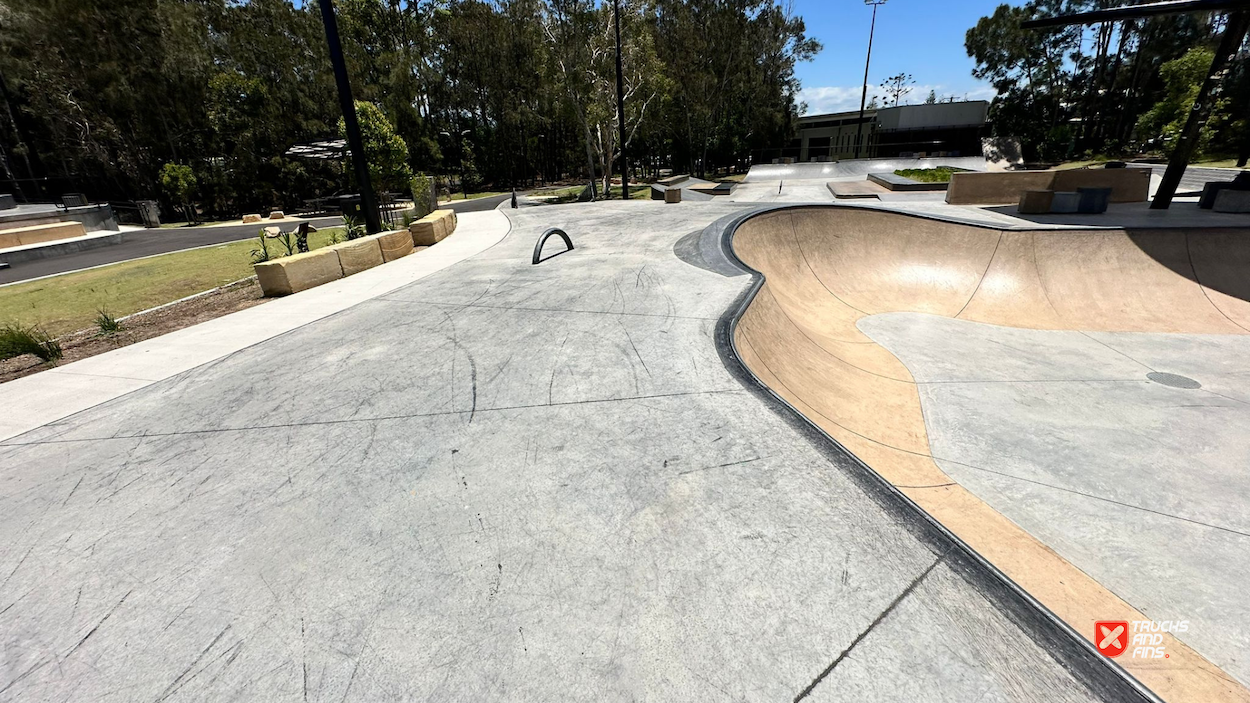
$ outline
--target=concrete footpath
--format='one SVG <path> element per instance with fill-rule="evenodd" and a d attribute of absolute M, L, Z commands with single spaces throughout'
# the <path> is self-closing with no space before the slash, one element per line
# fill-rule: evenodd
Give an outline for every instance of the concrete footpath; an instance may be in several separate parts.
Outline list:
<path fill-rule="evenodd" d="M 508 232 L 507 217 L 495 210 L 463 215 L 456 233 L 437 245 L 400 260 L 297 294 L 99 355 L 0 384 L 0 407 L 21 410 L 0 415 L 0 439 L 6 439 L 228 355 L 416 281 L 482 251 L 499 242 Z"/>
<path fill-rule="evenodd" d="M 706 270 L 674 255 L 678 242 L 743 206 L 716 202 L 672 206 L 646 201 L 529 208 L 511 213 L 512 231 L 496 245 L 412 283 L 329 315 L 184 371 L 0 444 L 0 700 L 491 700 L 1079 701 L 1143 700 L 992 582 L 956 547 L 863 478 L 853 463 L 776 406 L 720 353 L 719 331 L 750 280 Z M 577 248 L 533 266 L 529 259 L 537 235 L 550 225 L 566 228 Z M 298 295 L 257 309 L 289 304 L 292 316 L 310 305 Z"/>

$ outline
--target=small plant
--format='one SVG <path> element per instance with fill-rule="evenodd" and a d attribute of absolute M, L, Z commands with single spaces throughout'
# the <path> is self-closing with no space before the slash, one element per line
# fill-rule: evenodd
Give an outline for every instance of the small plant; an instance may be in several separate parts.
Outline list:
<path fill-rule="evenodd" d="M 347 240 L 352 240 L 364 237 L 367 233 L 366 227 L 358 216 L 348 215 L 344 215 L 343 218 L 344 225 L 343 225 Z"/>
<path fill-rule="evenodd" d="M 99 308 L 95 322 L 102 335 L 114 335 L 122 330 L 122 325 L 118 319 L 103 308 Z"/>
<path fill-rule="evenodd" d="M 63 351 L 60 343 L 37 326 L 24 327 L 16 324 L 7 324 L 0 328 L 0 359 L 8 359 L 27 354 L 31 354 L 48 363 L 60 360 L 63 356 Z"/>
<path fill-rule="evenodd" d="M 258 241 L 260 245 L 260 249 L 253 249 L 250 253 L 253 264 L 266 262 L 274 258 L 269 251 L 267 244 L 267 236 L 262 228 L 258 236 Z"/>
<path fill-rule="evenodd" d="M 328 232 L 328 240 L 330 245 L 338 244 L 344 241 L 343 231 L 338 228 L 331 228 Z"/>
<path fill-rule="evenodd" d="M 298 249 L 298 240 L 295 231 L 280 231 L 276 237 L 277 241 L 282 245 L 285 250 L 285 255 L 288 256 L 294 255 Z"/>

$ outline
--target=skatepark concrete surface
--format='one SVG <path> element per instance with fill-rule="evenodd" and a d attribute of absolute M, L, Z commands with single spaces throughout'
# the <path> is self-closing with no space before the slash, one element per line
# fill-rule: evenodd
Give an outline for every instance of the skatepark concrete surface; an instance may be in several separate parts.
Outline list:
<path fill-rule="evenodd" d="M 784 164 L 756 164 L 751 166 L 743 182 L 815 180 L 824 182 L 840 180 L 863 180 L 869 173 L 890 173 L 902 169 L 923 169 L 947 166 L 976 171 L 993 170 L 985 158 L 977 156 L 965 157 L 891 158 L 847 160 L 836 162 L 815 162 Z"/>
<path fill-rule="evenodd" d="M 1187 621 L 1186 632 L 1165 638 L 1167 659 L 1122 656 L 1117 662 L 1166 701 L 1250 700 L 1250 613 L 1242 593 L 1250 573 L 1250 478 L 1243 469 L 1250 464 L 1250 246 L 1247 228 L 1176 228 L 1177 222 L 1200 220 L 1202 213 L 1179 208 L 1169 227 L 1082 229 L 1080 225 L 993 226 L 1000 213 L 985 212 L 980 222 L 967 208 L 932 209 L 924 218 L 878 207 L 776 208 L 746 220 L 733 232 L 733 251 L 763 278 L 733 333 L 738 354 L 762 382 L 1079 632 L 1093 637 L 1095 621 Z"/>
<path fill-rule="evenodd" d="M 739 204 L 633 201 L 528 208 L 508 213 L 512 227 L 497 243 L 400 287 L 0 442 L 0 701 L 263 700 L 550 700 L 1029 701 L 1151 700 L 1125 674 L 854 458 L 756 384 L 731 351 L 732 320 L 757 283 L 708 243 L 749 211 Z M 533 242 L 551 225 L 568 230 L 576 248 L 531 266 Z M 852 326 L 853 334 L 899 375 L 906 369 Z M 911 269 L 915 281 L 945 280 L 935 270 Z M 828 310 L 828 292 L 811 300 Z"/>

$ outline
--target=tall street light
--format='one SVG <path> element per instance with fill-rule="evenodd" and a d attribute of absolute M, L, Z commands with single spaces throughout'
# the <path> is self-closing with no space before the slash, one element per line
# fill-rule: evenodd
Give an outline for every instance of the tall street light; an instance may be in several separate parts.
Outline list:
<path fill-rule="evenodd" d="M 873 8 L 870 32 L 861 99 L 861 104 L 857 129 L 854 158 L 858 159 L 860 155 L 866 97 L 873 39 L 875 31 L 875 20 L 878 6 L 883 5 L 887 0 L 864 0 L 865 5 L 869 5 Z"/>
<path fill-rule="evenodd" d="M 360 190 L 361 204 L 365 220 L 366 231 L 371 234 L 381 232 L 382 228 L 375 194 L 372 187 L 368 165 L 341 46 L 332 0 L 319 0 L 318 4 L 323 18 L 331 62 L 333 67 L 341 109 L 343 116 L 347 141 Z"/>
<path fill-rule="evenodd" d="M 622 199 L 629 199 L 628 169 L 625 144 L 626 138 L 626 121 L 624 111 L 624 92 L 623 79 L 619 0 L 613 0 L 616 46 L 616 79 L 620 152 L 620 163 L 622 174 Z"/>

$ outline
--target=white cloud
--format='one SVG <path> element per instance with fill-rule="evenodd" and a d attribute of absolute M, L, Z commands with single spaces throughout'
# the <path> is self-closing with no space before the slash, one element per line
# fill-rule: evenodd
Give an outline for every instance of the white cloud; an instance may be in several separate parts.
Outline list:
<path fill-rule="evenodd" d="M 862 86 L 847 87 L 835 86 L 802 87 L 797 96 L 798 103 L 806 103 L 807 109 L 803 114 L 823 114 L 857 110 L 860 105 Z M 957 100 L 991 100 L 996 94 L 994 87 L 982 85 L 966 90 L 951 89 L 942 85 L 916 85 L 911 92 L 904 97 L 904 104 L 915 104 L 922 103 L 932 89 L 941 100 L 953 94 Z M 875 95 L 880 102 L 884 102 L 884 92 L 877 86 L 869 86 L 868 93 L 869 102 Z"/>
<path fill-rule="evenodd" d="M 820 114 L 840 112 L 858 109 L 860 103 L 862 86 L 851 87 L 822 86 L 820 87 L 805 87 L 800 90 L 797 97 L 799 102 L 806 103 L 807 108 L 804 114 Z M 869 93 L 869 101 L 873 97 L 874 91 L 870 86 Z"/>

